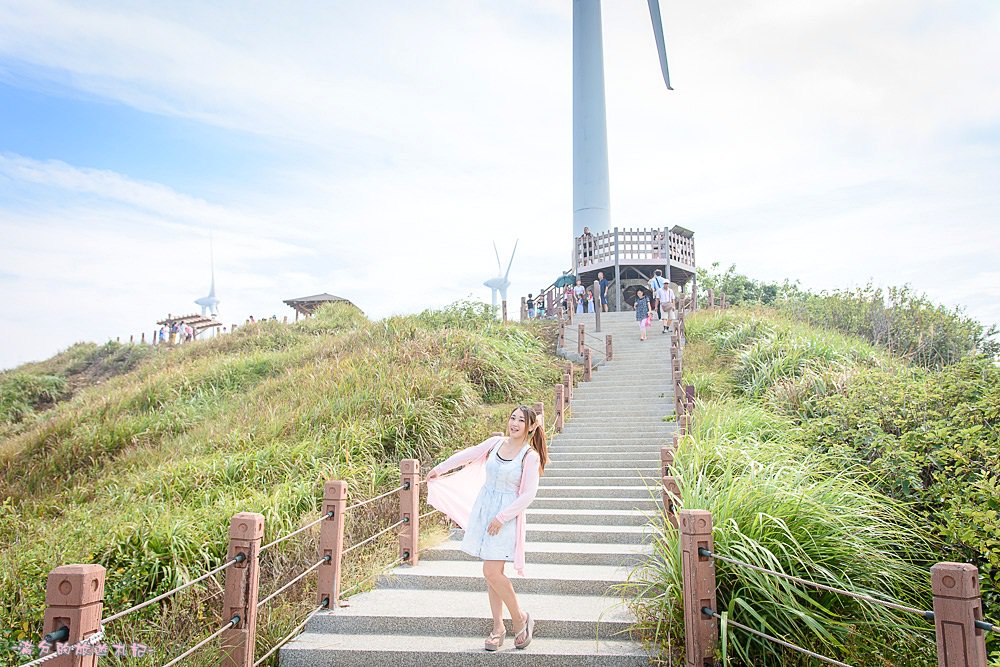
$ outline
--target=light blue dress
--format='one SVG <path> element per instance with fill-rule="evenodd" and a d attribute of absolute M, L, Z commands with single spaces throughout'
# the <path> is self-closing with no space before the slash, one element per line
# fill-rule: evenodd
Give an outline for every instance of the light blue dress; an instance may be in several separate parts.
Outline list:
<path fill-rule="evenodd" d="M 490 451 L 485 467 L 486 480 L 476 499 L 471 511 L 461 547 L 464 552 L 483 560 L 514 561 L 516 534 L 516 520 L 511 520 L 505 523 L 497 535 L 492 536 L 486 531 L 489 525 L 499 512 L 516 499 L 521 480 L 523 460 L 530 446 L 527 442 L 511 461 L 505 461 L 497 456 L 502 442 Z"/>

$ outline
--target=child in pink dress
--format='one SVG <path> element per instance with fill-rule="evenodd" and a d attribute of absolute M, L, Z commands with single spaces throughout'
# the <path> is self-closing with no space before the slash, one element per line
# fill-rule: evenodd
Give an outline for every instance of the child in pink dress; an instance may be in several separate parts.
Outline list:
<path fill-rule="evenodd" d="M 529 613 L 522 611 L 511 583 L 504 571 L 505 562 L 514 562 L 515 570 L 523 576 L 526 527 L 524 512 L 535 496 L 540 476 L 548 459 L 545 434 L 533 409 L 519 405 L 508 418 L 508 437 L 492 437 L 480 444 L 460 451 L 428 472 L 428 502 L 466 529 L 461 548 L 467 553 L 482 559 L 493 619 L 493 629 L 485 643 L 486 651 L 496 651 L 502 646 L 506 633 L 502 615 L 504 605 L 508 607 L 515 632 L 515 648 L 525 649 L 532 640 L 534 622 Z M 447 476 L 441 475 L 463 465 L 462 470 Z"/>

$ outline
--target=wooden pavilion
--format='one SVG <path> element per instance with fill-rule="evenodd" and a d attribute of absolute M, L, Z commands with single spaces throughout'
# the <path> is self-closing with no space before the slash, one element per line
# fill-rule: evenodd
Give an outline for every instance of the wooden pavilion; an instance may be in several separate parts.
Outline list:
<path fill-rule="evenodd" d="M 296 314 L 295 320 L 298 321 L 300 313 L 304 317 L 312 316 L 317 308 L 328 303 L 345 303 L 357 308 L 349 299 L 325 293 L 293 299 L 285 300 L 282 302 L 295 310 Z"/>

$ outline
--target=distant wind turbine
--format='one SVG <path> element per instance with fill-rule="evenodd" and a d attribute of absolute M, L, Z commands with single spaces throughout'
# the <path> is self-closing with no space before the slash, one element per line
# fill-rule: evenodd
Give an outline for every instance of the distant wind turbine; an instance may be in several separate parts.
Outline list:
<path fill-rule="evenodd" d="M 497 304 L 497 294 L 499 291 L 502 301 L 507 301 L 507 291 L 510 285 L 509 274 L 518 242 L 516 239 L 506 273 L 501 276 L 499 273 L 502 269 L 496 243 L 493 244 L 498 266 L 498 276 L 487 280 L 483 284 L 492 290 L 492 305 L 495 311 Z"/>
<path fill-rule="evenodd" d="M 207 311 L 213 317 L 218 316 L 218 309 L 217 307 L 220 302 L 215 293 L 214 274 L 214 245 L 210 232 L 210 250 L 211 272 L 211 285 L 209 294 L 193 301 L 202 307 L 202 315 L 205 316 Z"/>

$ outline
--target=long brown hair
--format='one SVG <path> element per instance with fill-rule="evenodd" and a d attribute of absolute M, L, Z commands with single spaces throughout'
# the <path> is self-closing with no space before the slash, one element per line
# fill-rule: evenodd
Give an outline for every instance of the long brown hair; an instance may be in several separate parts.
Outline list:
<path fill-rule="evenodd" d="M 530 442 L 531 446 L 539 456 L 539 475 L 543 474 L 544 468 L 548 461 L 547 443 L 545 431 L 541 424 L 539 423 L 537 415 L 533 409 L 524 405 L 520 405 L 514 410 L 520 410 L 525 421 L 526 429 L 531 433 Z"/>

